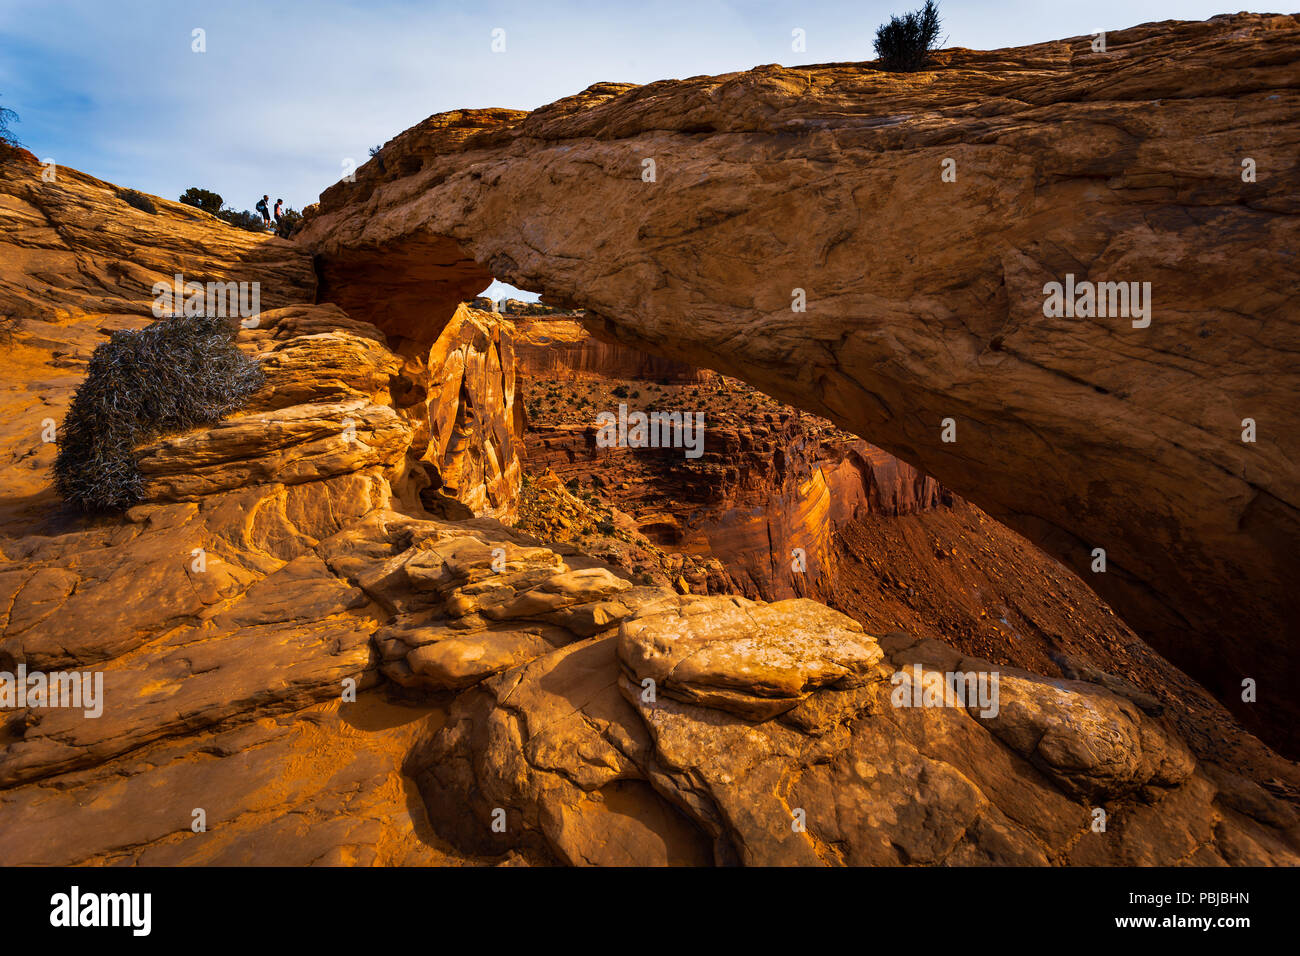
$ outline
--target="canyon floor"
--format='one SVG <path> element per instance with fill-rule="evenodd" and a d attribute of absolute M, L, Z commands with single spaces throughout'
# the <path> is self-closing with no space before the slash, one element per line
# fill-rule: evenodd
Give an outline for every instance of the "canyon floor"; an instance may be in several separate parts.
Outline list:
<path fill-rule="evenodd" d="M 1213 377 L 1194 349 L 1227 348 L 1205 335 L 1173 348 L 1127 340 L 1079 358 L 1059 343 L 1114 337 L 1104 326 L 1004 328 L 998 358 L 950 323 L 993 308 L 984 251 L 997 237 L 1003 283 L 1042 284 L 1030 258 L 1080 254 L 1143 221 L 1172 223 L 1181 255 L 1214 243 L 1170 209 L 1214 207 L 1224 234 L 1257 250 L 1283 244 L 1295 214 L 1272 189 L 1241 204 L 1214 184 L 1153 176 L 1201 123 L 1231 115 L 1275 147 L 1296 130 L 1296 18 L 1242 16 L 1114 33 L 1115 59 L 1090 59 L 1080 38 L 1013 51 L 946 51 L 933 85 L 844 64 L 635 86 L 607 83 L 528 115 L 508 110 L 440 114 L 399 136 L 351 182 L 330 188 L 291 241 L 239 231 L 197 209 L 155 196 L 153 213 L 126 202 L 118 186 L 66 167 L 50 180 L 30 153 L 0 168 L 0 486 L 0 671 L 102 675 L 102 714 L 37 702 L 5 707 L 0 735 L 0 863 L 10 865 L 224 865 L 1293 866 L 1300 862 L 1300 768 L 1254 735 L 1285 743 L 1290 702 L 1274 694 L 1262 715 L 1231 700 L 1245 663 L 1293 670 L 1284 596 L 1294 475 L 1281 429 L 1250 459 L 1205 396 L 1234 389 L 1280 420 L 1291 401 L 1287 329 Z M 773 253 L 740 197 L 835 178 L 956 141 L 1023 137 L 1073 118 L 1093 124 L 1070 149 L 1042 144 L 1040 190 L 983 191 L 992 210 L 931 275 L 880 255 L 881 280 L 867 303 L 837 248 L 857 242 L 843 194 L 781 254 L 816 260 L 839 305 L 799 325 L 716 280 L 720 243 L 761 261 Z M 60 500 L 50 479 L 66 414 L 98 345 L 156 322 L 157 290 L 177 276 L 202 283 L 257 282 L 262 308 L 246 322 L 230 316 L 231 340 L 266 376 L 246 404 L 219 422 L 160 433 L 132 449 L 142 481 L 138 504 L 88 515 Z M 702 175 L 692 192 L 628 206 L 644 219 L 603 232 L 618 174 L 594 188 L 569 163 L 616 169 L 615 154 L 648 141 Z M 703 453 L 601 445 L 595 416 L 623 405 L 704 415 Z M 1100 130 L 1159 85 L 1195 75 L 1235 37 L 1223 79 L 1208 79 L 1144 130 L 1144 149 L 1121 149 Z M 493 274 L 538 290 L 567 313 L 498 314 L 471 300 Z M 945 389 L 971 432 L 986 427 L 1002 443 L 945 449 L 918 422 L 946 414 Z M 1096 234 L 1059 234 L 1061 193 L 1096 189 Z M 1102 535 L 1122 557 L 1103 581 L 1070 557 L 1080 533 Z M 1113 499 L 1098 488 L 1157 471 L 1165 499 Z M 1272 291 L 1242 303 L 1225 282 L 1205 308 L 1272 316 Z M 954 674 L 997 679 L 997 702 L 948 693 Z M 1115 82 L 1112 101 L 1079 104 L 1077 77 L 1099 71 Z M 1046 379 L 1034 357 L 1036 336 L 1052 338 L 1061 366 Z M 1239 608 L 1216 608 L 1255 559 L 1259 569 Z M 917 216 L 926 249 L 952 237 Z M 700 150 L 721 135 L 733 152 L 707 162 Z M 1137 402 L 1138 369 L 1163 384 Z M 1230 629 L 1262 607 L 1258 629 Z M 1132 254 L 1157 259 L 1148 236 Z"/>

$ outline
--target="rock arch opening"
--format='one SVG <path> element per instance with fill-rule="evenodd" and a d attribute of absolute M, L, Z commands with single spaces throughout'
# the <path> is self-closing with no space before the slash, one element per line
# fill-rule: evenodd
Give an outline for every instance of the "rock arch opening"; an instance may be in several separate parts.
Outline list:
<path fill-rule="evenodd" d="M 1265 184 L 1189 173 L 1222 163 L 1210 144 L 1231 136 L 1280 147 L 1277 130 L 1238 109 L 1228 91 L 1263 81 L 1225 64 L 1198 96 L 1177 102 L 1178 124 L 1134 124 L 1138 104 L 1162 97 L 1171 63 L 1128 76 L 1125 96 L 1078 109 L 1078 65 L 1063 61 L 1035 72 L 1033 105 L 1012 96 L 1020 77 L 991 73 L 979 115 L 960 109 L 972 99 L 957 70 L 936 73 L 928 85 L 883 88 L 877 75 L 847 67 L 763 68 L 743 74 L 658 84 L 652 89 L 598 87 L 530 114 L 464 111 L 430 118 L 392 142 L 421 160 L 415 172 L 360 170 L 363 187 L 333 186 L 300 236 L 321 262 L 321 295 L 411 341 L 437 331 L 443 314 L 495 277 L 585 310 L 593 333 L 660 355 L 725 372 L 872 440 L 970 500 L 1074 570 L 1153 647 L 1197 679 L 1263 739 L 1292 756 L 1300 752 L 1300 677 L 1293 666 L 1300 612 L 1295 542 L 1300 536 L 1300 454 L 1293 419 L 1300 331 L 1287 289 L 1300 285 L 1300 267 L 1282 251 L 1300 245 L 1282 174 Z M 1141 328 L 1124 316 L 1048 316 L 1043 289 L 1070 276 L 1152 283 L 1151 321 Z M 962 171 L 955 183 L 941 183 L 939 159 L 951 154 Z M 1270 424 L 1253 443 L 1241 440 L 1246 419 Z M 641 157 L 658 157 L 655 183 L 641 178 Z M 1082 124 L 1068 142 L 1056 134 L 1061 123 Z M 1270 690 L 1243 701 L 1246 680 Z M 1097 549 L 1105 550 L 1105 571 L 1093 571 Z"/>

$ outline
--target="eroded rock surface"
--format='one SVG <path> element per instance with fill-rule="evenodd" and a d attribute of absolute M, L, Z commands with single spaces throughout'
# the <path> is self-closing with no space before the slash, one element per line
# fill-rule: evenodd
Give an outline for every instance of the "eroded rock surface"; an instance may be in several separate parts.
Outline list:
<path fill-rule="evenodd" d="M 492 321 L 467 311 L 442 341 L 389 333 L 338 306 L 312 304 L 314 275 L 306 255 L 281 241 L 245 235 L 161 199 L 156 220 L 138 220 L 109 185 L 65 169 L 53 184 L 23 166 L 0 173 L 0 291 L 18 319 L 0 400 L 0 670 L 73 671 L 103 678 L 100 716 L 74 708 L 7 706 L 0 721 L 0 862 L 7 864 L 838 864 L 1106 863 L 1295 864 L 1300 843 L 1294 806 L 1247 778 L 1196 758 L 1145 698 L 1096 670 L 1078 670 L 1087 680 L 1056 681 L 966 658 L 942 642 L 873 633 L 810 601 L 759 602 L 647 585 L 572 548 L 550 547 L 472 511 L 510 506 L 510 348 Z M 267 383 L 240 412 L 213 426 L 162 437 L 139 450 L 149 479 L 147 499 L 125 513 L 87 517 L 63 508 L 48 483 L 59 424 L 92 350 L 112 331 L 150 321 L 151 285 L 183 267 L 207 278 L 264 281 L 266 310 L 236 341 L 267 368 Z M 894 673 L 917 664 L 922 685 L 954 669 L 1003 675 L 996 716 L 977 706 L 903 707 Z M 480 120 L 469 114 L 431 134 L 442 149 L 468 141 Z M 383 151 L 399 175 L 415 174 L 420 153 L 392 143 Z"/>
<path fill-rule="evenodd" d="M 754 720 L 769 719 L 792 709 L 822 687 L 850 688 L 863 684 L 883 654 L 856 623 L 813 601 L 795 600 L 757 606 L 738 600 L 724 607 L 703 599 L 697 602 L 679 604 L 658 614 L 639 614 L 620 629 L 619 658 L 636 686 L 652 687 L 670 697 L 735 713 Z"/>
<path fill-rule="evenodd" d="M 1293 755 L 1300 752 L 1300 685 L 1293 655 L 1300 610 L 1294 542 L 1300 537 L 1300 451 L 1293 422 L 1300 334 L 1290 296 L 1299 283 L 1296 182 L 1300 140 L 1300 23 L 1295 16 L 1242 14 L 1108 31 L 1106 53 L 1093 52 L 1091 36 L 998 51 L 946 50 L 920 75 L 887 74 L 856 63 L 756 70 L 635 86 L 605 82 L 528 114 L 489 109 L 434 116 L 387 144 L 389 159 L 328 190 L 300 238 L 320 256 L 325 297 L 402 336 L 436 336 L 467 274 L 491 275 L 585 310 L 602 335 L 736 376 L 870 439 L 978 505 L 1075 569 L 1151 644 L 1206 685 L 1249 726 Z M 1046 317 L 1045 285 L 1071 277 L 1088 282 L 1150 283 L 1150 325 L 1135 315 Z M 409 303 L 374 294 L 396 281 L 422 293 Z M 1259 682 L 1257 702 L 1241 701 L 1242 680 Z M 1107 551 L 1106 573 L 1091 572 L 1094 548 Z M 430 309 L 431 289 L 448 291 L 446 307 Z M 1257 441 L 1243 442 L 1244 419 L 1256 422 Z M 1253 181 L 1241 174 L 1247 157 L 1258 167 Z M 957 440 L 942 440 L 949 419 Z"/>
<path fill-rule="evenodd" d="M 125 204 L 111 185 L 65 168 L 49 183 L 33 163 L 0 170 L 0 303 L 17 326 L 6 342 L 0 460 L 6 491 L 0 511 L 0 669 L 100 675 L 103 695 L 82 709 L 6 705 L 0 725 L 0 815 L 8 840 L 3 863 L 467 863 L 429 833 L 421 804 L 400 768 L 417 726 L 440 720 L 440 709 L 420 701 L 396 706 L 383 699 L 373 635 L 388 618 L 363 588 L 330 567 L 355 538 L 338 534 L 369 514 L 384 514 L 397 500 L 415 501 L 431 479 L 410 450 L 422 422 L 404 400 L 419 386 L 380 330 L 333 307 L 312 305 L 315 279 L 309 257 L 288 243 L 235 230 L 194 209 L 157 198 L 154 216 Z M 214 426 L 162 437 L 139 450 L 147 499 L 123 515 L 81 516 L 64 507 L 49 485 L 58 427 L 92 350 L 114 330 L 140 327 L 153 319 L 153 282 L 171 283 L 176 272 L 189 281 L 258 281 L 263 311 L 236 341 L 263 365 L 267 383 L 242 410 Z"/>
<path fill-rule="evenodd" d="M 427 368 L 418 378 L 425 384 L 428 444 L 420 459 L 430 464 L 435 489 L 441 497 L 459 501 L 474 514 L 505 518 L 515 512 L 520 474 L 519 449 L 523 428 L 523 408 L 516 401 L 517 364 L 509 325 L 495 315 L 461 306 L 436 340 L 427 357 Z"/>
<path fill-rule="evenodd" d="M 1224 786 L 1195 763 L 1182 741 L 1133 702 L 1093 683 L 1055 681 L 1002 668 L 998 718 L 990 720 L 974 708 L 899 706 L 895 671 L 942 683 L 950 666 L 986 674 L 1000 669 L 939 644 L 892 634 L 881 644 L 848 619 L 822 607 L 811 616 L 801 600 L 759 606 L 740 598 L 669 595 L 651 599 L 610 633 L 569 644 L 491 678 L 455 699 L 445 725 L 415 747 L 409 767 L 424 793 L 434 829 L 469 852 L 517 850 L 536 860 L 583 864 L 715 862 L 772 865 L 998 864 L 1296 862 L 1297 835 L 1295 810 L 1236 778 Z M 823 626 L 808 641 L 792 642 L 790 634 L 812 618 Z M 490 823 L 504 814 L 506 832 L 494 833 Z M 1105 831 L 1094 829 L 1098 809 L 1105 812 Z"/>
<path fill-rule="evenodd" d="M 952 502 L 952 495 L 936 481 L 874 446 L 793 410 L 760 411 L 751 406 L 747 415 L 714 414 L 706 399 L 678 394 L 676 401 L 703 409 L 704 437 L 699 458 L 688 458 L 677 448 L 649 449 L 599 445 L 597 424 L 530 423 L 528 469 L 537 474 L 549 470 L 564 481 L 599 488 L 636 516 L 636 530 L 660 546 L 722 561 L 730 571 L 727 589 L 768 601 L 797 595 L 824 599 L 834 588 L 828 570 L 836 526 L 862 515 L 907 515 Z M 648 391 L 624 400 L 633 409 L 674 405 Z M 601 410 L 617 407 L 618 397 Z M 584 418 L 595 420 L 594 408 Z"/>

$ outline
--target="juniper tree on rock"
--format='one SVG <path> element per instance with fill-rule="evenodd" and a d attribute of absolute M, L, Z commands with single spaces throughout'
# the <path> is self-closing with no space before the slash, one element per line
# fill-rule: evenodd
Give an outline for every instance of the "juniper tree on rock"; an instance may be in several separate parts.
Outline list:
<path fill-rule="evenodd" d="M 901 16 L 892 16 L 889 23 L 880 26 L 877 31 L 874 47 L 881 67 L 887 71 L 908 72 L 920 70 L 927 62 L 931 53 L 938 48 L 941 22 L 934 0 L 927 0 L 923 8 Z"/>

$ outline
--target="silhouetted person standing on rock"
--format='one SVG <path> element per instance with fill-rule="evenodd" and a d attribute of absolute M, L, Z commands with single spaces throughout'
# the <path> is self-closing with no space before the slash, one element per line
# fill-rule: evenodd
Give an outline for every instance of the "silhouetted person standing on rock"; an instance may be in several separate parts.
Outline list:
<path fill-rule="evenodd" d="M 283 215 L 283 199 L 277 199 L 274 209 L 274 217 L 277 223 L 279 222 Z"/>
<path fill-rule="evenodd" d="M 264 195 L 260 201 L 256 205 L 256 210 L 261 213 L 265 225 L 269 227 L 271 220 L 270 212 L 268 204 L 269 199 L 269 195 Z"/>

